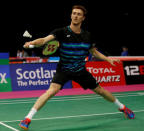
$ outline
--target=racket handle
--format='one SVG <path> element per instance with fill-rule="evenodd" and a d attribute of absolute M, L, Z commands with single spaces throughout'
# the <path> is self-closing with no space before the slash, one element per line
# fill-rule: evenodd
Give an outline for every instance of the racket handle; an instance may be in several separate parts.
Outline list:
<path fill-rule="evenodd" d="M 32 45 L 29 45 L 29 48 L 34 48 L 36 46 Z"/>
<path fill-rule="evenodd" d="M 34 48 L 36 46 L 32 45 L 29 45 L 28 49 L 29 48 Z M 24 45 L 23 47 L 25 48 Z"/>

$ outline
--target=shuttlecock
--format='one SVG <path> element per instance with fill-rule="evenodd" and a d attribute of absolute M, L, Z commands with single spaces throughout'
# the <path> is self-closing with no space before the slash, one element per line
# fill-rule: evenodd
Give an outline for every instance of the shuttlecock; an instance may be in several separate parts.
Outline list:
<path fill-rule="evenodd" d="M 23 35 L 23 37 L 32 38 L 32 35 L 26 30 Z"/>

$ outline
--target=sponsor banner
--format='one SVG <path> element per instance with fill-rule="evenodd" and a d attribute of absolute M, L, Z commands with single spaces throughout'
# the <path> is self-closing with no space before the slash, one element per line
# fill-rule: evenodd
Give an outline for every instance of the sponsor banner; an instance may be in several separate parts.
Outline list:
<path fill-rule="evenodd" d="M 36 64 L 11 64 L 10 66 L 12 81 L 12 89 L 13 91 L 26 90 L 33 90 L 48 89 L 50 85 L 52 79 L 56 71 L 56 68 L 57 64 L 55 63 L 38 63 Z M 63 88 L 72 88 L 72 86 L 71 82 L 69 82 L 65 84 Z"/>
<path fill-rule="evenodd" d="M 8 66 L 9 62 L 9 54 L 7 53 L 0 53 L 0 92 L 5 92 L 12 91 L 11 86 L 11 82 L 10 73 L 9 64 Z"/>
<path fill-rule="evenodd" d="M 7 92 L 12 90 L 11 87 L 11 82 L 9 69 L 9 65 L 0 65 L 0 92 Z"/>
<path fill-rule="evenodd" d="M 22 63 L 43 63 L 48 62 L 48 58 L 44 58 L 36 57 L 26 57 L 24 62 Z"/>
<path fill-rule="evenodd" d="M 123 64 L 124 71 L 126 82 L 126 84 L 144 84 L 144 61 L 124 61 Z"/>
<path fill-rule="evenodd" d="M 0 53 L 0 59 L 9 59 L 9 53 Z"/>
<path fill-rule="evenodd" d="M 9 59 L 0 59 L 0 65 L 8 65 L 9 63 Z"/>
<path fill-rule="evenodd" d="M 0 65 L 8 65 L 9 63 L 9 53 L 0 53 Z"/>
<path fill-rule="evenodd" d="M 107 62 L 103 61 L 99 61 L 101 62 L 87 62 L 86 65 L 87 70 L 91 73 L 98 83 L 100 83 L 100 85 L 105 86 L 112 86 L 121 85 L 125 85 L 125 79 L 123 70 L 123 66 L 122 63 L 116 63 L 115 62 L 116 66 L 113 66 Z M 73 86 L 74 88 L 76 87 L 80 87 L 77 83 L 73 82 Z"/>
<path fill-rule="evenodd" d="M 23 58 L 15 57 L 11 57 L 9 58 L 10 60 L 10 64 L 14 64 L 23 63 L 44 63 L 48 62 L 49 58 L 45 58 L 35 57 L 21 57 Z"/>

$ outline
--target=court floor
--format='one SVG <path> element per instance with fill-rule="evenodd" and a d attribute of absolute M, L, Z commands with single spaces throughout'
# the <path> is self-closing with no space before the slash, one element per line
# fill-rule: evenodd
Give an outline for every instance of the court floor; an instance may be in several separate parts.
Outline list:
<path fill-rule="evenodd" d="M 132 120 L 126 119 L 122 113 L 118 111 L 116 106 L 112 103 L 108 102 L 101 97 L 97 95 L 92 94 L 86 95 L 64 96 L 56 96 L 51 99 L 34 117 L 30 126 L 29 131 L 142 131 L 144 128 L 144 91 L 137 91 L 135 92 L 131 92 L 113 93 L 119 100 L 125 104 L 135 112 L 136 117 Z M 23 119 L 33 105 L 37 98 L 22 98 L 20 99 L 6 99 L 0 100 L 0 131 L 22 131 L 18 125 L 21 119 Z"/>

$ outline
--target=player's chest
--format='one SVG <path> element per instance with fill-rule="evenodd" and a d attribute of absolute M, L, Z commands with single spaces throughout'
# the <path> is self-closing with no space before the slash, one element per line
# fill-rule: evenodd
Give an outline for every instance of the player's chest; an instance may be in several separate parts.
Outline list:
<path fill-rule="evenodd" d="M 63 41 L 65 43 L 90 43 L 90 39 L 85 35 L 81 34 L 74 34 L 70 32 L 66 33 L 64 33 L 64 34 L 63 38 L 64 36 Z"/>

